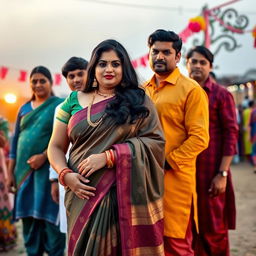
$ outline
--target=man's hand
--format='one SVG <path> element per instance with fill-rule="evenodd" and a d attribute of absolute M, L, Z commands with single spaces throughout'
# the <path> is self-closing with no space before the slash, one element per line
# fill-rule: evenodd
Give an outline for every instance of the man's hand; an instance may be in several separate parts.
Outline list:
<path fill-rule="evenodd" d="M 213 179 L 210 187 L 208 191 L 211 197 L 214 197 L 219 195 L 225 192 L 226 191 L 227 177 L 224 177 L 219 174 L 217 174 Z"/>
<path fill-rule="evenodd" d="M 57 181 L 55 181 L 51 183 L 51 194 L 52 198 L 55 203 L 59 204 L 59 185 Z"/>
<path fill-rule="evenodd" d="M 8 176 L 6 182 L 7 188 L 10 193 L 16 193 L 16 188 L 14 175 L 12 174 L 8 174 Z"/>

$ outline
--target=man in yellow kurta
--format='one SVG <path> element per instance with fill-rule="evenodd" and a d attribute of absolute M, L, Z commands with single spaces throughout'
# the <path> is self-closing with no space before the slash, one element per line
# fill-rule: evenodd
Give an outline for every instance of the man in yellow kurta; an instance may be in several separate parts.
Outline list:
<path fill-rule="evenodd" d="M 148 39 L 150 65 L 155 74 L 145 85 L 146 91 L 153 101 L 157 109 L 162 126 L 164 130 L 166 141 L 165 152 L 166 158 L 164 206 L 165 221 L 164 225 L 165 247 L 165 255 L 172 256 L 176 255 L 187 256 L 194 255 L 194 251 L 192 247 L 193 234 L 192 230 L 197 228 L 197 208 L 196 185 L 196 156 L 207 147 L 209 139 L 208 128 L 209 124 L 208 103 L 207 97 L 203 89 L 193 80 L 181 74 L 176 64 L 180 61 L 182 42 L 178 35 L 171 31 L 160 30 L 156 30 Z"/>

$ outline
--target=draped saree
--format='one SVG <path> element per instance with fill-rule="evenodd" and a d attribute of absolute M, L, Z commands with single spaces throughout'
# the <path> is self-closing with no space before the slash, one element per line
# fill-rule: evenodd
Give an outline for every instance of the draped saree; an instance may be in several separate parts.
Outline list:
<path fill-rule="evenodd" d="M 48 145 L 52 131 L 54 113 L 56 106 L 62 102 L 63 100 L 57 97 L 52 96 L 35 109 L 22 116 L 19 126 L 19 130 L 17 146 L 17 154 L 14 172 L 17 191 L 15 198 L 15 206 L 14 215 L 15 219 L 27 217 L 34 217 L 34 218 L 46 220 L 53 224 L 57 224 L 58 220 L 58 205 L 51 199 L 51 186 L 49 180 L 49 162 L 47 161 L 39 168 L 36 170 L 31 169 L 27 161 L 33 155 L 42 153 L 48 146 Z"/>
<path fill-rule="evenodd" d="M 96 128 L 89 126 L 86 120 L 87 108 L 78 111 L 70 119 L 68 125 L 68 134 L 72 144 L 68 165 L 76 173 L 78 164 L 84 159 L 92 154 L 100 153 L 114 147 L 116 154 L 116 166 L 112 169 L 103 168 L 89 176 L 90 184 L 96 188 L 95 196 L 87 200 L 80 199 L 68 188 L 66 192 L 65 200 L 68 222 L 68 256 L 75 256 L 89 255 L 94 256 L 113 256 L 117 255 L 127 256 L 138 255 L 153 256 L 164 255 L 163 242 L 163 207 L 162 203 L 163 187 L 164 143 L 163 135 L 155 109 L 150 100 L 146 96 L 144 105 L 151 111 L 148 117 L 137 121 L 133 124 L 116 125 L 110 118 L 104 117 L 102 122 Z M 102 117 L 105 108 L 110 99 L 92 105 L 91 118 L 93 122 Z"/>

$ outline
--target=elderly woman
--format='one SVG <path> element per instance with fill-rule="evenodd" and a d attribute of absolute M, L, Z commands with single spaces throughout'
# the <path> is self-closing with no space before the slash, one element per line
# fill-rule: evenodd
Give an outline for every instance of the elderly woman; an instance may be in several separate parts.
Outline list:
<path fill-rule="evenodd" d="M 9 166 L 9 175 L 8 186 L 11 191 L 16 190 L 15 201 L 15 209 L 14 213 L 15 219 L 22 219 L 24 243 L 29 256 L 41 256 L 45 251 L 50 255 L 55 256 L 59 256 L 63 255 L 65 246 L 65 235 L 60 232 L 57 225 L 58 221 L 58 205 L 51 199 L 51 185 L 49 179 L 49 165 L 46 152 L 52 131 L 53 119 L 55 107 L 63 101 L 59 98 L 52 95 L 52 77 L 50 71 L 41 65 L 33 69 L 30 75 L 30 84 L 32 92 L 32 98 L 20 108 L 16 124 L 15 133 L 12 141 Z"/>
<path fill-rule="evenodd" d="M 89 64 L 87 84 L 84 92 L 72 92 L 63 104 L 57 116 L 52 137 L 48 149 L 48 154 L 51 164 L 59 174 L 59 181 L 66 186 L 66 196 L 65 200 L 68 222 L 68 255 L 101 255 L 105 256 L 116 255 L 164 255 L 163 244 L 163 211 L 162 207 L 163 185 L 164 139 L 155 108 L 143 90 L 139 87 L 137 77 L 128 55 L 123 46 L 115 40 L 107 40 L 100 43 L 94 50 Z M 68 163 L 66 163 L 65 154 L 69 141 L 73 144 L 71 149 Z"/>

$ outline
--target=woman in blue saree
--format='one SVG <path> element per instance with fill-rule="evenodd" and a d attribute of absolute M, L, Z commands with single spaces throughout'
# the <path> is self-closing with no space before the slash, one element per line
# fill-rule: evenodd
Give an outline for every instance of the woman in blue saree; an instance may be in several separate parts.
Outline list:
<path fill-rule="evenodd" d="M 24 104 L 19 111 L 14 135 L 11 147 L 9 169 L 9 177 L 8 184 L 10 191 L 16 192 L 15 197 L 14 219 L 22 219 L 24 243 L 29 256 L 41 256 L 45 252 L 53 256 L 63 256 L 65 245 L 65 235 L 60 232 L 57 225 L 58 221 L 58 205 L 52 200 L 51 193 L 51 186 L 49 180 L 49 165 L 46 152 L 52 131 L 53 119 L 55 107 L 63 101 L 59 98 L 52 95 L 52 79 L 50 71 L 41 65 L 33 69 L 30 75 L 30 83 L 33 95 L 31 100 Z"/>

